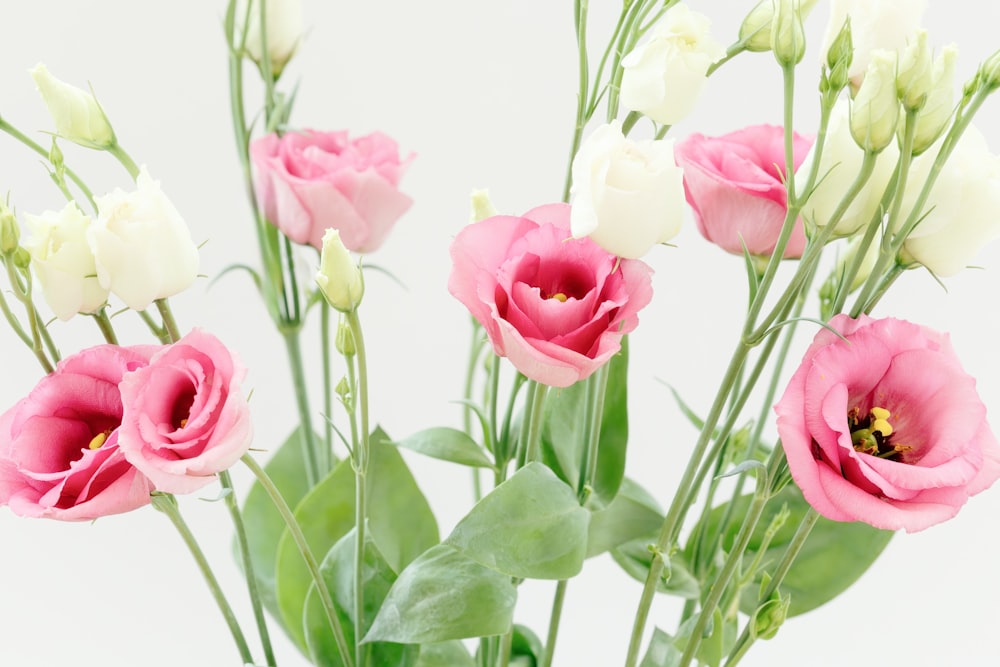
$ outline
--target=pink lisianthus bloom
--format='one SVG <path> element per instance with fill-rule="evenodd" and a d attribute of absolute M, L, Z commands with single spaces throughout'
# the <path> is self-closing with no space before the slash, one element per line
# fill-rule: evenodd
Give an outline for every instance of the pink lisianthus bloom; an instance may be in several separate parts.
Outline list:
<path fill-rule="evenodd" d="M 396 222 L 410 207 L 412 200 L 398 190 L 399 181 L 413 155 L 401 160 L 396 142 L 380 132 L 350 140 L 346 131 L 326 132 L 304 130 L 278 136 L 272 133 L 255 140 L 250 144 L 250 154 L 254 167 L 254 182 L 258 200 L 266 218 L 294 242 L 320 249 L 326 228 L 337 229 L 345 246 L 354 252 L 369 253 L 379 248 Z"/>
<path fill-rule="evenodd" d="M 784 162 L 784 128 L 757 124 L 716 138 L 693 133 L 675 146 L 676 163 L 684 170 L 684 185 L 687 201 L 693 210 L 699 230 L 706 239 L 733 254 L 742 254 L 744 245 L 751 255 L 768 256 L 774 251 L 787 211 L 787 191 L 782 176 Z M 798 220 L 783 254 L 784 259 L 801 257 L 806 241 L 802 223 Z M 803 162 L 813 143 L 813 139 L 793 134 L 793 153 L 795 170 Z"/>
<path fill-rule="evenodd" d="M 120 386 L 124 410 L 120 429 L 119 446 L 127 460 L 149 477 L 159 491 L 171 493 L 189 493 L 213 481 L 217 473 L 232 466 L 249 448 L 252 436 L 248 405 L 239 388 L 246 371 L 229 350 L 214 336 L 196 329 L 174 344 L 164 347 L 151 357 L 149 364 L 127 375 Z"/>
<path fill-rule="evenodd" d="M 776 407 L 778 430 L 792 476 L 810 505 L 825 517 L 840 521 L 862 521 L 880 529 L 918 531 L 953 517 L 970 496 L 984 490 L 1000 477 L 1000 447 L 986 420 L 986 410 L 976 392 L 974 380 L 963 371 L 946 335 L 902 320 L 862 318 L 855 320 L 841 314 L 829 322 L 847 341 L 824 329 L 817 335 Z"/>
<path fill-rule="evenodd" d="M 0 505 L 8 505 L 15 514 L 28 517 L 44 517 L 62 520 L 86 520 L 129 511 L 148 503 L 153 484 L 128 462 L 119 446 L 120 428 L 123 411 L 119 382 L 132 370 L 146 365 L 158 347 L 152 346 L 125 347 L 102 345 L 84 350 L 63 360 L 52 373 L 41 379 L 34 389 L 0 418 Z"/>
<path fill-rule="evenodd" d="M 638 326 L 637 312 L 652 300 L 651 269 L 642 261 L 616 258 L 588 238 L 570 239 L 570 205 L 554 204 L 535 208 L 520 217 L 497 215 L 465 227 L 456 237 L 451 247 L 453 266 L 448 290 L 461 301 L 484 327 L 497 355 L 507 357 L 524 376 L 550 386 L 566 387 L 591 375 L 619 351 L 621 338 Z"/>

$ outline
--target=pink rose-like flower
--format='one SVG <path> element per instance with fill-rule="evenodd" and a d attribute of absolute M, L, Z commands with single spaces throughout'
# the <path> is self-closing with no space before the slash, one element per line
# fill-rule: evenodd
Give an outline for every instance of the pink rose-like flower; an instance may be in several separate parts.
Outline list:
<path fill-rule="evenodd" d="M 588 238 L 570 239 L 570 207 L 564 203 L 537 207 L 520 217 L 497 215 L 465 227 L 456 237 L 451 247 L 453 266 L 448 290 L 461 301 L 484 327 L 498 355 L 508 357 L 521 374 L 549 386 L 566 387 L 589 376 L 619 351 L 621 338 L 638 326 L 637 312 L 652 299 L 651 269 L 642 261 L 616 258 Z"/>
<path fill-rule="evenodd" d="M 728 252 L 742 255 L 744 244 L 751 255 L 769 256 L 775 248 L 787 210 L 787 191 L 782 179 L 784 160 L 784 128 L 758 124 L 716 138 L 693 133 L 675 146 L 676 163 L 684 170 L 684 183 L 686 198 L 694 212 L 697 225 L 703 236 Z M 784 259 L 801 257 L 806 241 L 801 219 L 796 224 L 783 255 Z M 814 140 L 793 134 L 794 168 L 798 168 L 808 153 Z"/>
<path fill-rule="evenodd" d="M 1000 475 L 1000 447 L 986 420 L 986 410 L 976 392 L 974 380 L 963 371 L 946 335 L 902 320 L 862 317 L 856 321 L 842 314 L 829 322 L 847 341 L 824 329 L 816 337 L 776 407 L 777 426 L 792 475 L 806 499 L 822 516 L 839 521 L 861 521 L 882 529 L 918 531 L 954 516 L 969 497 L 989 487 Z"/>
<path fill-rule="evenodd" d="M 84 350 L 63 360 L 54 372 L 41 379 L 34 389 L 0 418 L 0 505 L 8 505 L 15 514 L 28 517 L 44 517 L 62 520 L 91 520 L 103 516 L 126 512 L 147 504 L 153 487 L 150 481 L 130 464 L 119 447 L 120 428 L 123 407 L 118 384 L 129 372 L 146 365 L 158 347 L 152 346 L 125 347 L 102 345 Z"/>
<path fill-rule="evenodd" d="M 398 190 L 399 181 L 413 155 L 401 160 L 396 142 L 378 132 L 350 140 L 346 131 L 326 132 L 304 130 L 279 136 L 270 134 L 251 142 L 250 153 L 255 172 L 254 181 L 259 203 L 267 219 L 294 242 L 321 249 L 323 234 L 327 228 L 337 229 L 345 246 L 354 252 L 369 253 L 380 247 L 395 223 L 410 207 L 412 200 Z"/>
<path fill-rule="evenodd" d="M 165 347 L 152 356 L 148 365 L 127 375 L 120 384 L 124 412 L 120 430 L 119 445 L 126 459 L 152 480 L 157 490 L 172 493 L 189 493 L 211 482 L 217 473 L 232 466 L 249 448 L 252 436 L 248 405 L 239 388 L 246 371 L 233 354 L 214 336 L 196 329 L 176 343 Z"/>

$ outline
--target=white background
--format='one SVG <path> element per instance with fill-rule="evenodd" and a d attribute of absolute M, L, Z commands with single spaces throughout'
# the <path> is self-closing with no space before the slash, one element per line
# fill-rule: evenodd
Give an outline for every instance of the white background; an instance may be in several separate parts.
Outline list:
<path fill-rule="evenodd" d="M 468 315 L 446 292 L 449 241 L 468 218 L 468 192 L 487 186 L 501 211 L 516 213 L 560 197 L 575 103 L 576 60 L 570 0 L 320 2 L 305 0 L 308 35 L 286 78 L 302 82 L 293 123 L 322 130 L 385 131 L 418 155 L 402 184 L 416 203 L 372 261 L 395 271 L 408 290 L 378 277 L 370 279 L 363 311 L 373 365 L 374 417 L 397 436 L 441 423 L 456 424 Z M 126 149 L 160 181 L 203 246 L 202 272 L 213 277 L 228 263 L 257 261 L 229 123 L 221 0 L 5 2 L 0 43 L 0 114 L 42 142 L 51 125 L 26 70 L 42 60 L 56 76 L 79 86 L 92 82 Z M 236 665 L 239 658 L 188 554 L 166 519 L 148 509 L 80 525 L 21 519 L 0 509 L 0 666 L 88 665 L 117 666 Z M 955 520 L 915 535 L 900 534 L 858 585 L 829 605 L 786 624 L 777 640 L 755 646 L 746 665 L 996 665 L 1000 586 L 997 558 L 1000 488 L 971 500 Z M 653 250 L 656 296 L 633 338 L 630 473 L 667 503 L 694 437 L 657 378 L 673 383 L 696 409 L 704 412 L 736 336 L 745 295 L 739 260 L 704 242 L 690 223 L 672 247 Z M 210 289 L 206 280 L 171 302 L 183 328 L 205 326 L 239 352 L 250 370 L 258 448 L 279 444 L 294 423 L 294 409 L 280 341 L 244 276 L 231 275 Z M 978 384 L 995 423 L 1000 420 L 1000 360 L 996 351 L 1000 252 L 995 246 L 982 253 L 983 271 L 968 271 L 947 281 L 947 294 L 923 271 L 906 274 L 878 311 L 951 331 L 955 347 Z M 604 556 L 588 562 L 582 577 L 570 584 L 556 664 L 600 667 L 621 664 L 639 587 Z M 759 122 L 780 122 L 779 73 L 767 54 L 739 58 L 716 75 L 692 117 L 674 129 L 677 137 L 692 131 L 716 134 Z M 960 79 L 972 76 L 978 61 L 1000 46 L 1000 10 L 992 2 L 938 2 L 926 16 L 933 44 L 960 43 Z M 36 212 L 63 205 L 35 156 L 0 135 L 0 188 L 22 212 Z M 253 638 L 253 625 L 229 550 L 230 528 L 222 506 L 186 497 L 181 503 Z M 452 465 L 409 457 L 446 533 L 470 505 L 468 474 Z M 0 327 L 0 409 L 6 409 L 32 388 L 41 373 L 11 332 Z M 828 11 L 823 2 L 808 23 L 813 46 L 802 67 L 797 130 L 814 131 L 816 44 Z M 127 185 L 127 175 L 108 159 L 64 143 L 67 163 L 86 175 L 95 193 Z M 553 585 L 523 585 L 516 618 L 544 635 Z M 712 16 L 718 40 L 728 44 L 752 1 L 694 2 L 691 6 Z M 99 341 L 95 326 L 82 318 L 51 328 L 65 354 Z M 617 12 L 615 1 L 592 4 L 593 44 L 601 45 Z M 990 101 L 978 122 L 995 150 L 1000 150 L 1000 100 Z M 672 629 L 680 606 L 666 598 L 655 605 L 651 623 Z M 283 641 L 278 663 L 290 667 L 305 662 Z M 120 327 L 140 335 L 123 314 Z"/>

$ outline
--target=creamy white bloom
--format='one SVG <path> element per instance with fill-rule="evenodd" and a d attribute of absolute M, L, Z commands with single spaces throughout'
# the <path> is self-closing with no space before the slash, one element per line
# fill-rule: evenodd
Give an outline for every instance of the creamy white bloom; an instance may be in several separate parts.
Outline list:
<path fill-rule="evenodd" d="M 360 268 L 340 239 L 339 231 L 329 227 L 325 232 L 322 241 L 320 268 L 315 278 L 326 299 L 331 306 L 341 312 L 352 312 L 360 304 L 364 291 L 363 277 Z"/>
<path fill-rule="evenodd" d="M 161 189 L 158 181 L 154 181 L 143 166 L 136 182 L 136 190 L 129 192 L 119 189 L 95 199 L 98 209 L 98 220 L 88 229 L 88 237 L 95 255 L 98 281 L 133 310 L 144 310 L 155 300 L 172 296 L 186 290 L 197 277 L 199 262 L 198 250 L 183 219 Z"/>
<path fill-rule="evenodd" d="M 852 138 L 848 116 L 848 105 L 846 100 L 837 104 L 832 110 L 817 172 L 817 184 L 803 207 L 803 218 L 809 226 L 824 227 L 829 224 L 840 203 L 861 170 L 864 156 L 864 152 Z M 881 198 L 892 176 L 899 152 L 894 142 L 877 156 L 873 171 L 865 186 L 852 201 L 837 224 L 834 232 L 834 236 L 849 236 L 868 225 L 879 210 Z M 816 158 L 817 146 L 813 145 L 804 161 L 797 170 L 796 184 L 800 187 L 804 186 L 805 175 L 809 173 Z"/>
<path fill-rule="evenodd" d="M 639 112 L 661 124 L 674 124 L 689 114 L 695 105 L 706 82 L 706 73 L 710 65 L 725 56 L 725 48 L 709 35 L 710 20 L 703 15 L 692 11 L 683 3 L 678 3 L 665 13 L 653 30 L 650 39 L 630 52 L 622 61 L 621 104 L 628 109 Z"/>
<path fill-rule="evenodd" d="M 943 168 L 922 211 L 925 215 L 903 245 L 904 259 L 918 262 L 940 277 L 954 275 L 970 264 L 983 246 L 1000 235 L 1000 157 L 991 153 L 984 137 L 975 127 L 970 126 L 965 131 Z M 936 147 L 913 161 L 898 226 L 902 224 L 912 209 L 937 154 Z"/>
<path fill-rule="evenodd" d="M 925 102 L 933 84 L 932 70 L 933 66 L 933 55 L 927 40 L 928 34 L 926 30 L 920 28 L 899 55 L 896 80 L 897 88 L 897 94 L 905 109 L 917 109 L 922 107 Z"/>
<path fill-rule="evenodd" d="M 851 22 L 851 32 L 854 49 L 854 56 L 849 71 L 849 76 L 855 88 L 859 86 L 868 68 L 872 52 L 878 49 L 901 50 L 919 29 L 928 0 L 832 0 L 828 22 L 821 52 L 824 57 L 849 15 Z"/>
<path fill-rule="evenodd" d="M 297 48 L 303 32 L 303 23 L 301 7 L 301 0 L 265 0 L 267 50 L 271 66 L 276 76 L 281 72 Z M 259 0 L 253 0 L 251 9 L 245 46 L 248 54 L 258 65 L 262 61 L 264 50 L 261 46 L 261 41 L 259 13 L 260 9 Z"/>
<path fill-rule="evenodd" d="M 112 145 L 116 138 L 106 116 L 93 95 L 63 82 L 52 75 L 43 64 L 39 63 L 29 71 L 55 124 L 57 134 L 71 141 L 92 148 L 102 148 Z"/>
<path fill-rule="evenodd" d="M 27 214 L 25 219 L 29 234 L 23 245 L 30 255 L 32 269 L 46 301 L 56 316 L 64 322 L 78 313 L 93 313 L 105 304 L 109 292 L 97 280 L 94 254 L 87 239 L 87 231 L 92 224 L 91 219 L 80 211 L 75 203 L 69 203 L 60 212 L 46 211 L 38 216 Z"/>
<path fill-rule="evenodd" d="M 917 115 L 913 149 L 915 154 L 923 153 L 939 138 L 950 122 L 955 109 L 954 76 L 957 57 L 957 48 L 952 44 L 943 49 L 934 62 L 931 72 L 931 83 L 925 103 Z M 899 130 L 905 130 L 905 116 Z"/>
<path fill-rule="evenodd" d="M 852 103 L 850 117 L 851 132 L 856 142 L 863 148 L 877 152 L 882 150 L 894 140 L 900 114 L 900 104 L 897 96 L 895 80 L 897 54 L 887 50 L 876 50 L 873 54 L 863 81 Z"/>
<path fill-rule="evenodd" d="M 684 217 L 685 199 L 683 187 L 683 170 L 675 164 L 672 140 L 650 140 L 638 142 L 625 139 L 618 121 L 600 127 L 583 142 L 572 163 L 572 184 L 571 232 L 577 238 L 588 236 L 610 253 L 629 259 L 636 259 L 646 254 L 653 245 L 666 242 L 679 232 Z"/>

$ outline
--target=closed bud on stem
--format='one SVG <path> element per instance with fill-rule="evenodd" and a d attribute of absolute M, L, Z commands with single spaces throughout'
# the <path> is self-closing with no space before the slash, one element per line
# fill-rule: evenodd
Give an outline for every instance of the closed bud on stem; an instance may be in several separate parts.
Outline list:
<path fill-rule="evenodd" d="M 92 94 L 63 82 L 52 75 L 41 62 L 29 71 L 55 124 L 58 135 L 85 147 L 97 149 L 105 149 L 115 144 L 116 140 L 111 126 L 102 108 Z"/>
<path fill-rule="evenodd" d="M 773 7 L 775 14 L 772 21 L 771 38 L 771 47 L 777 62 L 783 66 L 797 65 L 803 58 L 805 51 L 805 37 L 801 14 L 796 0 L 774 0 Z"/>
<path fill-rule="evenodd" d="M 499 213 L 490 199 L 488 190 L 484 189 L 479 189 L 473 191 L 470 195 L 471 205 L 470 222 L 474 223 L 496 215 Z"/>
<path fill-rule="evenodd" d="M 338 352 L 346 358 L 353 357 L 356 353 L 356 347 L 352 331 L 349 325 L 341 319 L 338 325 L 335 341 L 335 345 Z"/>
<path fill-rule="evenodd" d="M 54 169 L 57 174 L 63 174 L 65 170 L 64 161 L 64 157 L 62 152 L 58 145 L 57 137 L 53 136 L 49 153 L 49 160 Z"/>
<path fill-rule="evenodd" d="M 930 48 L 927 43 L 927 30 L 920 29 L 900 56 L 896 80 L 897 94 L 905 110 L 910 111 L 917 110 L 923 107 L 933 85 L 932 70 L 932 56 Z"/>
<path fill-rule="evenodd" d="M 989 92 L 1000 88 L 1000 51 L 997 51 L 983 62 L 977 74 L 976 81 Z"/>
<path fill-rule="evenodd" d="M 0 201 L 0 254 L 6 257 L 12 256 L 19 247 L 20 235 L 20 229 L 15 215 L 4 202 Z"/>
<path fill-rule="evenodd" d="M 746 17 L 741 25 L 739 32 L 739 41 L 747 51 L 762 52 L 771 50 L 771 41 L 772 25 L 775 13 L 774 0 L 761 0 Z M 817 0 L 795 0 L 795 4 L 798 8 L 801 18 L 805 18 L 815 5 Z"/>
<path fill-rule="evenodd" d="M 264 0 L 263 8 L 266 17 L 264 23 L 267 54 L 273 77 L 277 79 L 295 52 L 301 39 L 303 27 L 301 0 Z M 251 4 L 245 44 L 247 54 L 258 66 L 263 67 L 263 55 L 266 49 L 262 47 L 261 20 L 261 0 L 251 0 Z"/>
<path fill-rule="evenodd" d="M 955 106 L 954 95 L 954 77 L 957 58 L 957 48 L 952 44 L 943 49 L 934 62 L 931 74 L 931 85 L 924 105 L 916 117 L 916 126 L 913 143 L 913 154 L 918 155 L 928 150 L 941 135 L 950 123 Z M 903 123 L 900 130 L 906 130 Z"/>
<path fill-rule="evenodd" d="M 850 130 L 855 141 L 863 150 L 877 153 L 883 150 L 894 139 L 900 115 L 900 106 L 897 96 L 895 81 L 896 77 L 896 52 L 881 49 L 874 51 L 863 82 L 852 103 L 850 119 Z"/>
<path fill-rule="evenodd" d="M 849 73 L 854 53 L 850 19 L 848 15 L 827 52 L 826 61 L 829 72 L 828 78 L 830 89 L 835 92 L 842 90 L 850 83 Z"/>
<path fill-rule="evenodd" d="M 324 234 L 321 254 L 320 269 L 316 276 L 316 281 L 329 304 L 340 312 L 353 312 L 360 303 L 364 292 L 363 276 L 360 269 L 341 240 L 339 232 L 335 229 L 329 227 Z"/>

